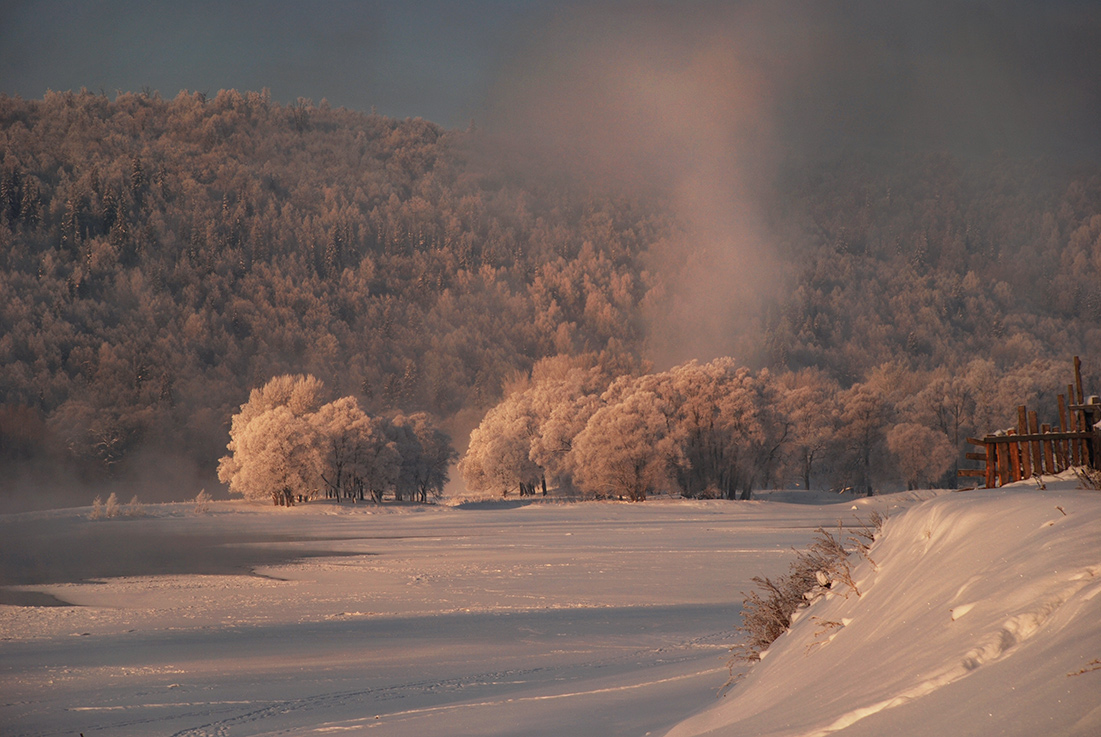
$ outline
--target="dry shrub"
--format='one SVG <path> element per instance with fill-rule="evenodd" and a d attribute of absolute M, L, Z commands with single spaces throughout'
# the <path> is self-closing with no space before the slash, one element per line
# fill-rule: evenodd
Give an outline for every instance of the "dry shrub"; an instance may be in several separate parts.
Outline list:
<path fill-rule="evenodd" d="M 1083 489 L 1097 490 L 1101 490 L 1101 470 L 1096 469 L 1086 466 L 1082 466 L 1074 469 Z"/>
<path fill-rule="evenodd" d="M 112 491 L 105 503 L 99 495 L 94 499 L 91 512 L 88 518 L 97 520 L 114 518 L 120 516 L 122 512 L 122 508 L 119 502 L 116 494 Z"/>
<path fill-rule="evenodd" d="M 213 500 L 213 497 L 203 489 L 197 495 L 194 499 L 194 508 L 193 510 L 195 514 L 202 514 L 208 512 L 210 504 Z"/>
<path fill-rule="evenodd" d="M 789 628 L 795 612 L 818 598 L 827 591 L 839 591 L 847 597 L 849 591 L 860 597 L 860 592 L 852 577 L 849 557 L 855 552 L 867 558 L 867 553 L 885 519 L 874 512 L 868 521 L 861 521 L 848 537 L 853 547 L 845 547 L 840 524 L 836 536 L 823 528 L 818 528 L 814 539 L 804 551 L 798 551 L 786 574 L 775 580 L 759 577 L 752 578 L 759 590 L 743 594 L 742 622 L 738 629 L 744 636 L 744 641 L 733 649 L 731 668 L 738 662 L 757 661 L 770 644 Z"/>
<path fill-rule="evenodd" d="M 144 506 L 140 501 L 137 495 L 135 494 L 130 501 L 126 508 L 126 515 L 129 517 L 140 517 L 144 516 Z"/>

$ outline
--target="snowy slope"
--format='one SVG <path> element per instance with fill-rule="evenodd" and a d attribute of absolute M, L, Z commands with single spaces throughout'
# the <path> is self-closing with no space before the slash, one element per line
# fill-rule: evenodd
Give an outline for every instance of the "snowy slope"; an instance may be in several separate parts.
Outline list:
<path fill-rule="evenodd" d="M 721 701 L 669 731 L 669 737 L 708 735 L 843 735 L 847 737 L 893 735 L 1101 735 L 1101 493 L 1079 490 L 1072 476 L 1038 489 L 1035 482 L 941 496 L 890 518 L 868 556 L 853 572 L 861 596 L 832 594 L 803 610 L 793 626 Z"/>

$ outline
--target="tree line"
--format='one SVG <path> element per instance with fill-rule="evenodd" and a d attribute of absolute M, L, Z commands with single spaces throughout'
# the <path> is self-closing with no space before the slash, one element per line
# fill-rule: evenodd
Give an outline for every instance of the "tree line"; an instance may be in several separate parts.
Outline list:
<path fill-rule="evenodd" d="M 1046 401 L 1064 385 L 1065 364 L 1040 360 L 1005 375 L 989 360 L 973 360 L 962 373 L 914 371 L 896 363 L 882 364 L 856 384 L 846 387 L 815 367 L 794 372 L 752 371 L 728 357 L 702 363 L 695 361 L 661 372 L 611 376 L 591 359 L 559 357 L 537 363 L 530 377 L 487 414 L 471 435 L 469 448 L 458 467 L 469 489 L 496 494 L 549 492 L 592 498 L 620 497 L 637 502 L 658 491 L 694 498 L 749 499 L 755 488 L 851 489 L 869 495 L 876 489 L 935 484 L 954 488 L 960 446 L 969 435 L 1000 427 L 1005 403 Z"/>

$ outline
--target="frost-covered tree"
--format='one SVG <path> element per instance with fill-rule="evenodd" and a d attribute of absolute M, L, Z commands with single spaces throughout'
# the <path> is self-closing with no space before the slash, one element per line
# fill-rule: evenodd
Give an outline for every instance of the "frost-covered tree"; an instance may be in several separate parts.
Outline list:
<path fill-rule="evenodd" d="M 385 424 L 385 433 L 399 456 L 399 465 L 393 487 L 396 502 L 407 499 L 427 502 L 429 496 L 438 497 L 447 483 L 449 466 L 457 458 L 449 436 L 435 425 L 433 420 L 425 413 L 415 413 L 409 416 L 398 413 Z"/>
<path fill-rule="evenodd" d="M 672 418 L 674 409 L 670 402 L 651 389 L 638 388 L 638 380 L 629 377 L 615 381 L 605 394 L 605 405 L 596 411 L 574 441 L 570 455 L 575 479 L 582 491 L 589 494 L 623 496 L 632 501 L 643 501 L 653 491 L 668 487 L 672 465 L 679 460 L 679 449 L 674 437 Z"/>
<path fill-rule="evenodd" d="M 761 451 L 768 440 L 763 407 L 759 401 L 760 381 L 747 369 L 738 367 L 733 359 L 722 358 L 703 365 L 694 361 L 666 372 L 663 388 L 674 407 L 674 436 L 680 448 L 675 470 L 678 485 L 686 496 L 708 495 L 731 499 L 736 498 L 738 490 L 749 488 L 762 470 L 759 466 Z"/>
<path fill-rule="evenodd" d="M 951 465 L 956 456 L 955 448 L 944 433 L 916 423 L 904 423 L 895 426 L 889 430 L 886 437 L 888 446 L 897 461 L 910 489 L 914 489 L 924 484 L 929 484 L 940 478 Z"/>
<path fill-rule="evenodd" d="M 337 497 L 349 494 L 353 487 L 354 474 L 352 468 L 359 449 L 364 426 L 368 420 L 367 415 L 363 413 L 354 397 L 344 397 L 323 406 L 310 417 L 316 429 L 322 462 L 321 478 L 325 483 L 327 497 Z"/>
<path fill-rule="evenodd" d="M 373 422 L 374 428 L 374 438 L 365 447 L 367 454 L 359 457 L 354 465 L 356 484 L 353 492 L 362 498 L 361 494 L 364 489 L 376 503 L 382 503 L 386 492 L 396 488 L 402 465 L 402 459 L 397 446 L 387 435 L 385 422 L 376 418 Z"/>
<path fill-rule="evenodd" d="M 315 428 L 321 463 L 320 475 L 326 486 L 328 495 L 337 498 L 352 498 L 363 500 L 368 493 L 377 501 L 381 501 L 384 492 L 393 487 L 397 479 L 402 459 L 386 434 L 384 421 L 366 415 L 354 397 L 343 397 L 320 408 L 310 419 Z"/>
<path fill-rule="evenodd" d="M 323 382 L 311 375 L 293 375 L 287 374 L 274 377 L 262 386 L 251 391 L 248 400 L 233 417 L 231 421 L 231 439 L 234 433 L 233 428 L 243 428 L 256 417 L 271 409 L 282 406 L 287 408 L 296 416 L 304 416 L 317 410 L 321 404 L 324 387 Z"/>
<path fill-rule="evenodd" d="M 841 393 L 840 435 L 847 447 L 848 474 L 852 480 L 852 485 L 870 497 L 873 493 L 873 477 L 878 469 L 876 465 L 884 440 L 884 432 L 893 409 L 885 394 L 871 384 L 860 383 Z"/>
<path fill-rule="evenodd" d="M 459 465 L 459 470 L 469 488 L 507 495 L 512 490 L 518 490 L 522 496 L 542 481 L 544 471 L 531 457 L 532 442 L 539 425 L 532 406 L 532 390 L 515 392 L 488 412 L 480 425 L 471 433 L 468 450 Z"/>
<path fill-rule="evenodd" d="M 551 378 L 539 382 L 531 390 L 531 402 L 534 416 L 540 421 L 531 442 L 530 457 L 543 471 L 547 479 L 558 488 L 569 492 L 574 490 L 573 471 L 569 455 L 576 437 L 583 430 L 592 416 L 604 404 L 600 394 L 607 388 L 609 380 L 598 369 L 573 369 L 560 378 Z"/>
<path fill-rule="evenodd" d="M 452 445 L 450 436 L 436 425 L 428 414 L 422 412 L 394 418 L 394 423 L 402 422 L 411 429 L 418 445 L 416 461 L 412 466 L 412 476 L 416 495 L 420 502 L 427 503 L 429 497 L 438 498 L 449 480 L 449 467 L 457 458 L 457 454 Z"/>
<path fill-rule="evenodd" d="M 219 468 L 219 479 L 228 484 L 230 492 L 240 494 L 250 500 L 271 499 L 275 505 L 293 505 L 296 498 L 312 497 L 322 483 L 320 479 L 321 461 L 314 427 L 307 417 L 295 415 L 288 406 L 278 406 L 255 417 L 236 434 L 231 443 L 232 463 L 223 462 Z"/>
<path fill-rule="evenodd" d="M 548 477 L 561 488 L 576 486 L 588 494 L 615 494 L 638 500 L 672 480 L 686 496 L 747 497 L 754 483 L 768 477 L 787 432 L 767 372 L 756 376 L 725 357 L 706 364 L 694 362 L 660 373 L 620 377 L 598 395 L 607 375 L 594 368 L 573 367 L 523 387 L 490 412 L 471 438 L 471 447 L 460 466 L 470 487 L 526 490 Z"/>
<path fill-rule="evenodd" d="M 835 445 L 838 426 L 838 416 L 837 395 L 840 390 L 836 382 L 819 369 L 809 368 L 780 378 L 780 410 L 790 423 L 791 433 L 787 459 L 794 472 L 801 480 L 804 489 L 810 490 L 816 468 L 829 448 Z"/>
<path fill-rule="evenodd" d="M 935 372 L 925 387 L 914 397 L 915 413 L 922 423 L 943 433 L 950 441 L 955 450 L 952 472 L 954 482 L 964 439 L 974 428 L 976 404 L 974 389 L 968 384 L 966 377 L 944 369 Z"/>
<path fill-rule="evenodd" d="M 321 461 L 315 426 L 308 417 L 320 406 L 323 383 L 312 376 L 285 375 L 274 378 L 262 387 L 251 391 L 249 400 L 231 420 L 229 454 L 221 459 L 218 470 L 219 480 L 228 485 L 230 491 L 251 500 L 271 499 L 275 505 L 292 505 L 295 498 L 312 496 L 320 487 Z"/>
<path fill-rule="evenodd" d="M 752 393 L 756 412 L 755 418 L 760 427 L 760 435 L 755 435 L 745 443 L 744 457 L 749 460 L 745 467 L 749 471 L 741 474 L 741 486 L 738 499 L 749 500 L 755 485 L 765 486 L 774 483 L 784 448 L 790 439 L 791 425 L 780 404 L 778 387 L 767 368 L 754 376 L 747 373 L 741 374 L 744 390 Z"/>
<path fill-rule="evenodd" d="M 633 372 L 638 366 L 605 355 L 585 354 L 580 356 L 557 356 L 537 362 L 529 375 L 524 374 L 509 383 L 514 388 L 506 398 L 489 412 L 471 436 L 468 452 L 460 463 L 459 468 L 469 488 L 505 494 L 518 489 L 521 495 L 534 493 L 538 487 L 546 495 L 549 484 L 568 493 L 574 491 L 572 463 L 569 458 L 574 439 L 585 427 L 592 414 L 604 404 L 601 395 L 612 380 L 611 371 Z"/>
<path fill-rule="evenodd" d="M 437 427 L 428 414 L 396 415 L 388 420 L 372 417 L 362 410 L 356 398 L 347 396 L 319 407 L 324 385 L 312 376 L 278 376 L 250 394 L 250 399 L 232 419 L 228 448 L 232 453 L 220 459 L 219 478 L 230 486 L 230 491 L 254 500 L 270 496 L 276 504 L 291 504 L 296 497 L 310 498 L 323 487 L 329 496 L 362 500 L 369 494 L 378 503 L 390 491 L 398 502 L 406 498 L 424 500 L 440 494 L 448 478 L 448 468 L 455 456 L 449 436 Z"/>

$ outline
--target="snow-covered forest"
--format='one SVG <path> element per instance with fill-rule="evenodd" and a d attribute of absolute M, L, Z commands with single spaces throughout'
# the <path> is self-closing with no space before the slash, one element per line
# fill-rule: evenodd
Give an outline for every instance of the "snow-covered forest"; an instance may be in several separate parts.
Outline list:
<path fill-rule="evenodd" d="M 0 97 L 0 457 L 5 478 L 144 482 L 147 495 L 179 499 L 211 484 L 235 414 L 252 391 L 279 374 L 310 374 L 372 416 L 429 412 L 462 452 L 468 432 L 504 399 L 494 419 L 550 389 L 543 375 L 564 379 L 558 356 L 601 374 L 564 391 L 575 401 L 603 394 L 620 376 L 623 398 L 692 356 L 676 352 L 661 316 L 681 314 L 683 276 L 694 259 L 695 225 L 654 190 L 610 187 L 599 181 L 535 176 L 524 165 L 494 157 L 479 130 L 448 131 L 422 120 L 395 120 L 312 103 L 280 105 L 263 93 L 226 91 L 213 95 L 51 93 L 41 100 Z M 785 166 L 762 192 L 761 216 L 775 260 L 767 296 L 733 282 L 728 289 L 739 318 L 710 356 L 732 355 L 762 391 L 797 415 L 779 453 L 754 469 L 758 480 L 828 486 L 916 484 L 915 472 L 897 469 L 887 441 L 897 425 L 918 425 L 936 433 L 932 447 L 1011 423 L 1015 405 L 1060 388 L 1067 356 L 1082 354 L 1091 385 L 1097 385 L 1101 270 L 1101 172 L 1059 159 L 856 153 L 817 163 Z M 874 432 L 849 444 L 829 469 L 813 435 L 860 401 L 872 401 Z M 695 495 L 712 481 L 680 478 L 677 485 Z M 850 462 L 861 446 L 875 446 L 866 463 Z M 535 483 L 529 469 L 516 468 L 517 482 Z M 614 421 L 611 407 L 592 419 Z M 693 335 L 691 323 L 672 332 Z"/>

